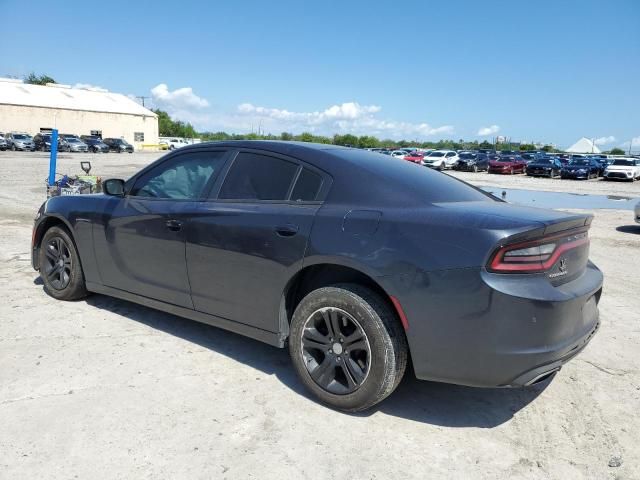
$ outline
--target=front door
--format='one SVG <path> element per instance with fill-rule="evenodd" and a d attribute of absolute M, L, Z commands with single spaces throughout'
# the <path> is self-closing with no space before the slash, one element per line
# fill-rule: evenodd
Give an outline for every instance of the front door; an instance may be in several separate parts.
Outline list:
<path fill-rule="evenodd" d="M 203 151 L 199 150 L 171 156 L 141 174 L 125 197 L 111 197 L 95 231 L 96 252 L 103 252 L 98 257 L 100 275 L 104 285 L 183 307 L 193 308 L 185 258 L 185 236 L 189 216 L 197 210 L 202 196 L 223 165 L 225 151 Z"/>

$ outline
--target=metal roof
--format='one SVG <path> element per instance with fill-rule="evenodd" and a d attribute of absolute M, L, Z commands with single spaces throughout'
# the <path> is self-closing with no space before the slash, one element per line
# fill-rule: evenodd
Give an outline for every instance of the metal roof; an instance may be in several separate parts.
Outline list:
<path fill-rule="evenodd" d="M 26 84 L 18 80 L 0 78 L 0 104 L 50 108 L 98 112 L 127 114 L 153 117 L 157 115 L 125 95 L 95 89 L 73 88 L 66 85 L 50 84 L 46 86 Z"/>

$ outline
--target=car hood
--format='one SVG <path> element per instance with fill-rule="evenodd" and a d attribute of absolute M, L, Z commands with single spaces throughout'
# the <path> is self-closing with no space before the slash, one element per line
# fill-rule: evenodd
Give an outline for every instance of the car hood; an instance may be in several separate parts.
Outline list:
<path fill-rule="evenodd" d="M 563 169 L 571 171 L 583 170 L 587 170 L 592 167 L 588 165 L 567 165 L 563 167 Z"/>
<path fill-rule="evenodd" d="M 612 172 L 612 171 L 616 172 L 625 172 L 634 171 L 635 167 L 636 169 L 638 167 L 630 166 L 625 166 L 617 165 L 615 166 L 611 165 L 606 168 L 607 171 Z"/>
<path fill-rule="evenodd" d="M 488 165 L 496 167 L 501 166 L 512 166 L 516 164 L 515 162 L 508 162 L 494 161 L 490 161 Z"/>
<path fill-rule="evenodd" d="M 445 159 L 445 157 L 424 157 L 423 160 L 426 163 L 430 163 L 437 162 L 441 161 Z"/>
<path fill-rule="evenodd" d="M 556 166 L 549 163 L 540 163 L 532 162 L 528 164 L 529 167 L 542 168 L 549 168 L 549 169 L 554 167 Z"/>

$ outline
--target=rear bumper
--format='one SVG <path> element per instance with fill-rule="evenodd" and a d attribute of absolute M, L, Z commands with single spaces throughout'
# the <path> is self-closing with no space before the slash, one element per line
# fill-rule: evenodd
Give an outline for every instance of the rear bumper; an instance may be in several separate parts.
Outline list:
<path fill-rule="evenodd" d="M 594 335 L 599 325 L 598 305 L 604 276 L 591 262 L 582 276 L 557 288 L 551 285 L 545 275 L 520 276 L 491 274 L 483 269 L 464 269 L 417 274 L 412 290 L 400 300 L 410 323 L 407 334 L 416 376 L 420 379 L 483 387 L 525 386 L 557 370 L 585 347 Z"/>

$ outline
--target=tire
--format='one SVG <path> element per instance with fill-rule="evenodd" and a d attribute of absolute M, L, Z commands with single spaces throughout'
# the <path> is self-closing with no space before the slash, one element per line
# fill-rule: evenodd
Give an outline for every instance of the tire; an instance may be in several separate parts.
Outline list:
<path fill-rule="evenodd" d="M 323 403 L 331 407 L 348 412 L 356 412 L 365 410 L 380 402 L 393 392 L 402 379 L 407 365 L 408 347 L 404 332 L 392 308 L 376 293 L 367 288 L 353 284 L 339 284 L 311 291 L 296 307 L 291 323 L 289 342 L 290 355 L 295 369 L 302 383 Z M 361 344 L 361 349 L 355 348 L 350 354 L 347 349 Z M 349 343 L 349 337 L 357 339 Z M 314 371 L 318 381 L 314 380 Z"/>
<path fill-rule="evenodd" d="M 441 172 L 445 170 L 446 166 L 445 167 L 445 163 L 444 160 L 438 168 L 439 172 L 440 170 Z"/>
<path fill-rule="evenodd" d="M 11 145 L 11 150 L 15 152 L 16 150 L 16 148 L 14 144 Z"/>
<path fill-rule="evenodd" d="M 473 168 L 472 169 L 474 173 L 477 173 L 478 171 L 478 167 L 477 165 L 473 165 Z"/>
<path fill-rule="evenodd" d="M 39 253 L 40 274 L 44 284 L 45 292 L 54 298 L 67 301 L 76 300 L 87 296 L 84 277 L 78 253 L 72 240 L 66 229 L 56 226 L 48 229 L 43 236 Z"/>

